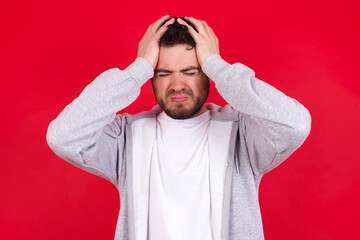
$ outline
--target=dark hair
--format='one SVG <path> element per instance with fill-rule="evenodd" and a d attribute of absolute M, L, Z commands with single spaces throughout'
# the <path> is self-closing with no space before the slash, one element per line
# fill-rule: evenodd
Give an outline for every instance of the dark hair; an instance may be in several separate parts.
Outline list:
<path fill-rule="evenodd" d="M 191 46 L 191 49 L 195 47 L 196 44 L 193 38 L 190 33 L 189 34 L 188 28 L 186 25 L 182 25 L 177 22 L 177 17 L 172 17 L 176 19 L 175 20 L 173 24 L 168 24 L 168 29 L 164 32 L 160 39 L 160 46 L 167 46 L 169 47 L 180 44 L 187 44 Z M 198 32 L 194 25 L 183 17 L 180 18 L 183 20 L 197 32 Z M 160 26 L 162 26 L 168 21 L 173 18 L 169 18 Z"/>

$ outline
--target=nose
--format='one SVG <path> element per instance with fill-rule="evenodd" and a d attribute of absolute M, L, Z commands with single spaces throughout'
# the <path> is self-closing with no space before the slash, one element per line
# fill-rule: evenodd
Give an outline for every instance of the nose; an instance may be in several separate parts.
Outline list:
<path fill-rule="evenodd" d="M 184 89 L 185 87 L 185 79 L 181 72 L 177 72 L 173 74 L 172 85 L 172 89 L 176 91 L 180 91 Z"/>

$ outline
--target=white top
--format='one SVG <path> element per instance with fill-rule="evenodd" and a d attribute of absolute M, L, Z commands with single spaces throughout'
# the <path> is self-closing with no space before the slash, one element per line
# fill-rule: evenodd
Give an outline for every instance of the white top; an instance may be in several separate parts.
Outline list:
<path fill-rule="evenodd" d="M 211 116 L 209 110 L 199 116 L 190 119 L 182 120 L 176 120 L 169 117 L 163 112 L 157 117 L 157 137 L 153 149 L 151 164 L 150 187 L 149 214 L 149 226 L 148 239 L 153 240 L 182 240 L 186 239 L 199 240 L 208 240 L 212 239 L 211 225 L 209 171 L 209 157 L 207 129 L 209 125 Z"/>

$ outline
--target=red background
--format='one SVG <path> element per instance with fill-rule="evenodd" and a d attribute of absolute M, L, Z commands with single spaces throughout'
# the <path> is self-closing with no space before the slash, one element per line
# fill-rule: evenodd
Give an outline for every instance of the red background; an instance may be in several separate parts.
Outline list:
<path fill-rule="evenodd" d="M 205 19 L 218 35 L 222 57 L 229 62 L 242 62 L 255 70 L 257 77 L 267 82 L 300 101 L 310 110 L 313 120 L 311 133 L 304 145 L 279 167 L 264 177 L 260 189 L 260 200 L 266 239 L 353 239 L 360 234 L 358 217 L 360 213 L 359 172 L 360 163 L 359 124 L 360 120 L 359 107 L 360 98 L 359 69 L 359 1 L 323 1 L 319 0 L 293 1 L 283 0 L 267 1 L 263 0 L 243 1 L 117 1 L 113 0 L 93 1 L 44 1 L 0 1 L 0 66 L 1 92 L 0 96 L 1 112 L 0 211 L 0 235 L 2 239 L 113 239 L 119 206 L 118 192 L 111 183 L 76 168 L 55 156 L 47 146 L 45 139 L 48 123 L 100 73 L 112 67 L 126 68 L 136 57 L 137 45 L 148 25 L 167 13 L 176 16 L 193 16 L 200 19 Z M 126 111 L 132 113 L 150 109 L 155 103 L 149 81 L 143 88 L 142 94 Z M 210 100 L 221 105 L 226 104 L 212 86 Z"/>

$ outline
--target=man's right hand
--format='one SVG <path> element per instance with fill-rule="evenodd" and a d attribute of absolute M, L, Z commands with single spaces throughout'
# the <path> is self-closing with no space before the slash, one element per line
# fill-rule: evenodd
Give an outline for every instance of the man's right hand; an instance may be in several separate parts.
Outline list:
<path fill-rule="evenodd" d="M 170 15 L 165 15 L 155 22 L 149 26 L 146 32 L 140 42 L 139 41 L 137 57 L 141 57 L 146 59 L 147 60 L 152 64 L 154 70 L 156 66 L 158 61 L 158 60 L 160 49 L 159 42 L 162 35 L 167 29 L 168 25 L 173 23 L 175 20 L 174 18 L 168 21 L 162 27 L 161 24 L 170 17 L 168 16 Z"/>

